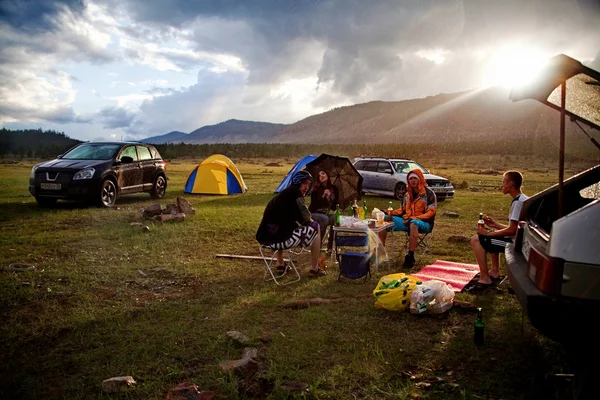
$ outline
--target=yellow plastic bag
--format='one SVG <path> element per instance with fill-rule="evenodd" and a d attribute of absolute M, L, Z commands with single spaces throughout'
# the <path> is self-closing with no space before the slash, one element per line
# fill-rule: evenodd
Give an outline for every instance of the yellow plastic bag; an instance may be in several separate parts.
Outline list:
<path fill-rule="evenodd" d="M 417 285 L 423 283 L 415 277 L 401 273 L 397 273 L 384 276 L 380 279 L 373 293 L 373 294 L 376 299 L 375 308 L 381 308 L 396 311 L 404 311 L 410 304 L 410 300 L 411 294 Z"/>

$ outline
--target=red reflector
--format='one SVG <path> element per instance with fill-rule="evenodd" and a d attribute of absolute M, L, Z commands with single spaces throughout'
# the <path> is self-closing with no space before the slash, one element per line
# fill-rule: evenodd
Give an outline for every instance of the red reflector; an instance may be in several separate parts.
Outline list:
<path fill-rule="evenodd" d="M 542 254 L 533 247 L 531 247 L 529 255 L 527 270 L 529 278 L 533 280 L 541 291 L 549 295 L 559 295 L 561 290 L 563 275 L 563 264 L 557 260 Z"/>

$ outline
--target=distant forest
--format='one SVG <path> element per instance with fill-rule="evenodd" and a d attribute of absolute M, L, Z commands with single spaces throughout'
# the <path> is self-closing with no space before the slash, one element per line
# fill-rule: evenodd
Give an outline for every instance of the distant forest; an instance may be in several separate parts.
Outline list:
<path fill-rule="evenodd" d="M 164 159 L 190 158 L 199 160 L 214 154 L 222 154 L 234 160 L 242 158 L 269 158 L 284 157 L 296 159 L 305 155 L 326 153 L 352 158 L 362 156 L 376 156 L 420 159 L 432 157 L 436 155 L 456 155 L 457 157 L 469 155 L 478 155 L 529 156 L 552 160 L 558 160 L 558 142 L 543 137 L 533 138 L 489 140 L 485 141 L 421 143 L 373 144 L 314 144 L 246 143 L 228 144 L 224 143 L 212 144 L 159 144 L 155 145 Z M 10 130 L 3 128 L 0 131 L 0 158 L 26 158 L 51 159 L 64 152 L 81 141 L 70 138 L 63 133 L 50 130 L 44 132 L 40 129 L 22 130 Z M 572 138 L 567 144 L 567 160 L 587 160 L 600 163 L 600 152 L 584 137 Z"/>
<path fill-rule="evenodd" d="M 13 130 L 2 128 L 0 131 L 0 157 L 4 158 L 9 155 L 20 158 L 53 158 L 77 144 L 82 142 L 81 141 L 70 138 L 63 133 L 52 130 L 43 131 L 42 129 Z"/>

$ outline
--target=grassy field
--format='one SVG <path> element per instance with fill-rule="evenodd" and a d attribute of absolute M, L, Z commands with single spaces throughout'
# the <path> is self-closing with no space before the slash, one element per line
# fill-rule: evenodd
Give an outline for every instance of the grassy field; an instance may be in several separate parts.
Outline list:
<path fill-rule="evenodd" d="M 224 197 L 184 195 L 183 186 L 188 173 L 199 160 L 171 160 L 168 165 L 169 185 L 163 207 L 182 195 L 195 207 L 196 214 L 179 223 L 158 224 L 139 219 L 139 209 L 154 203 L 148 195 L 123 196 L 114 209 L 100 209 L 59 202 L 53 209 L 40 209 L 27 191 L 28 177 L 33 161 L 0 165 L 0 399 L 164 399 L 167 392 L 181 382 L 195 383 L 202 390 L 216 391 L 218 399 L 289 398 L 280 385 L 284 381 L 306 382 L 310 390 L 296 397 L 311 399 L 501 399 L 558 398 L 559 386 L 543 379 L 546 373 L 570 373 L 569 361 L 560 346 L 540 336 L 523 318 L 518 302 L 505 285 L 477 295 L 458 293 L 455 299 L 483 307 L 486 326 L 484 347 L 473 346 L 473 309 L 457 306 L 441 316 L 424 316 L 374 309 L 372 291 L 381 276 L 400 271 L 403 254 L 399 246 L 388 248 L 394 262 L 382 265 L 374 278 L 364 285 L 338 283 L 336 267 L 330 264 L 328 277 L 308 279 L 308 258 L 300 259 L 301 282 L 285 287 L 263 282 L 264 264 L 259 260 L 216 258 L 215 254 L 259 255 L 254 235 L 266 203 L 296 159 L 235 159 L 250 191 L 242 195 Z M 517 168 L 525 174 L 524 193 L 531 195 L 557 181 L 556 165 L 522 158 L 487 156 L 447 157 L 424 163 L 435 173 L 448 177 L 459 187 L 455 199 L 439 203 L 431 254 L 418 255 L 414 272 L 438 259 L 474 263 L 469 244 L 448 243 L 449 235 L 472 236 L 480 210 L 502 220 L 507 217 L 510 199 L 498 191 L 504 169 Z M 242 346 L 225 336 L 232 329 L 248 335 L 260 354 L 261 368 L 253 382 L 220 372 L 219 362 L 241 358 Z M 137 387 L 125 393 L 109 395 L 100 390 L 103 379 L 130 374 L 137 382 Z M 318 297 L 337 301 L 302 309 L 287 307 L 291 302 Z M 387 208 L 388 198 L 367 195 L 367 207 Z M 581 163 L 565 173 L 569 176 L 590 164 Z M 143 222 L 151 228 L 145 233 L 132 222 Z M 459 213 L 457 220 L 444 216 L 445 210 Z M 280 166 L 266 166 L 276 161 Z"/>

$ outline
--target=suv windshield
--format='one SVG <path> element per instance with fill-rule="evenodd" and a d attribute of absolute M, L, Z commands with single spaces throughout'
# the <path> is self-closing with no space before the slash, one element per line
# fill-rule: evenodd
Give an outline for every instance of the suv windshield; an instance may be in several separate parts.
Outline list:
<path fill-rule="evenodd" d="M 407 173 L 415 169 L 419 169 L 425 174 L 429 174 L 429 171 L 417 163 L 413 161 L 392 161 L 392 163 L 395 169 L 398 173 Z"/>
<path fill-rule="evenodd" d="M 74 148 L 63 155 L 60 159 L 87 160 L 106 160 L 111 159 L 120 147 L 120 144 L 84 144 Z"/>

